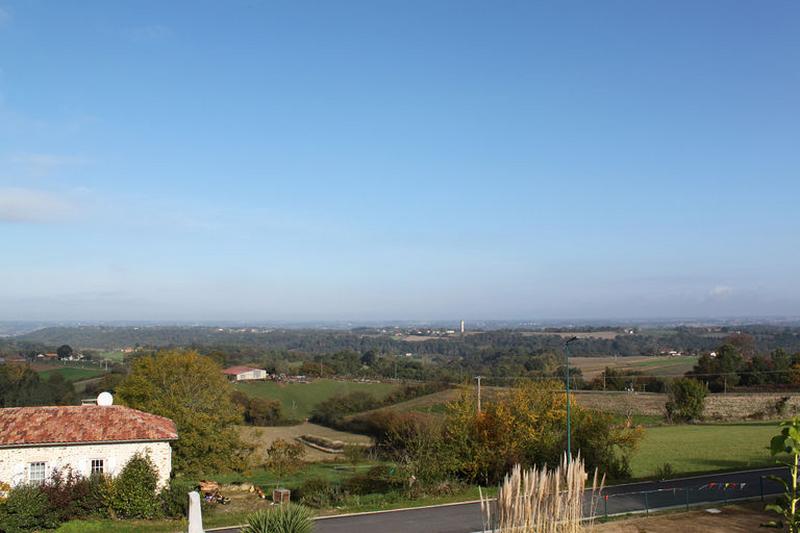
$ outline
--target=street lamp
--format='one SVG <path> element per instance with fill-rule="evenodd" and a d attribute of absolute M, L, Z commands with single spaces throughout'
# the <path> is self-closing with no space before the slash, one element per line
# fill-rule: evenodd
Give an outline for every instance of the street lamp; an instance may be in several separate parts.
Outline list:
<path fill-rule="evenodd" d="M 566 414 L 567 436 L 567 463 L 571 463 L 571 438 L 570 393 L 570 380 L 569 357 L 569 344 L 577 340 L 579 340 L 574 336 L 564 342 L 564 350 L 566 358 Z"/>

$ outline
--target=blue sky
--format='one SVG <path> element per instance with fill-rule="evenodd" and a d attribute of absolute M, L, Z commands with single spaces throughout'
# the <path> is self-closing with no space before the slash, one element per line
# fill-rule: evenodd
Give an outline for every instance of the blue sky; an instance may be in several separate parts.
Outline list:
<path fill-rule="evenodd" d="M 236 0 L 208 2 L 0 1 L 0 319 L 149 320 L 470 319 L 800 315 L 800 4 L 788 1 L 554 2 L 393 1 L 323 2 Z"/>

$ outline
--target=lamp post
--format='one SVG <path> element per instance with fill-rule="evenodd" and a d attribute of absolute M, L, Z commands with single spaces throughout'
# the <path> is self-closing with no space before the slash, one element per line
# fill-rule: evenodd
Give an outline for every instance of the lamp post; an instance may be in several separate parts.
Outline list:
<path fill-rule="evenodd" d="M 570 403 L 570 380 L 569 357 L 569 344 L 577 340 L 579 340 L 574 336 L 564 342 L 564 349 L 566 360 L 566 415 L 567 437 L 567 463 L 571 463 L 571 426 Z"/>

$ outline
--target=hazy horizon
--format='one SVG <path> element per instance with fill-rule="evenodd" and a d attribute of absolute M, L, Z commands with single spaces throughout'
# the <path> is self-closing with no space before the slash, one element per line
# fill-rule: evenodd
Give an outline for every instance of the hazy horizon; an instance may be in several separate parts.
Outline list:
<path fill-rule="evenodd" d="M 0 0 L 0 320 L 109 321 L 355 321 L 468 319 L 521 320 L 692 317 L 778 317 L 800 315 L 800 210 L 800 89 L 800 3 L 634 2 L 537 5 L 470 2 L 216 2 L 54 3 Z"/>

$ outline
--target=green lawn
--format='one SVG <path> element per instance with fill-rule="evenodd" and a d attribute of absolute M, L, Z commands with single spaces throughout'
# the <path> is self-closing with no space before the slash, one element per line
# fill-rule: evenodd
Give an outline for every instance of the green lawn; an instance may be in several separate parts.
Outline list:
<path fill-rule="evenodd" d="M 69 367 L 59 367 L 40 371 L 39 376 L 43 379 L 47 379 L 54 374 L 60 374 L 64 377 L 66 381 L 78 381 L 103 375 L 106 371 L 99 369 L 93 369 Z"/>
<path fill-rule="evenodd" d="M 631 421 L 634 425 L 638 425 L 646 427 L 661 426 L 665 424 L 664 418 L 663 416 L 647 415 L 633 414 L 631 417 Z M 620 424 L 624 424 L 627 420 L 627 416 L 616 413 L 606 413 L 611 415 L 615 423 Z"/>
<path fill-rule="evenodd" d="M 273 382 L 258 382 L 237 384 L 236 388 L 249 396 L 281 400 L 283 407 L 283 413 L 286 418 L 301 420 L 307 418 L 315 405 L 333 396 L 358 391 L 367 392 L 379 398 L 383 398 L 398 388 L 398 385 L 381 383 L 362 383 L 323 379 L 304 384 L 298 383 L 280 384 Z"/>
<path fill-rule="evenodd" d="M 630 461 L 634 478 L 652 477 L 657 467 L 669 462 L 676 473 L 686 474 L 721 470 L 744 469 L 775 465 L 769 453 L 768 447 L 771 437 L 778 433 L 777 424 L 772 422 L 708 424 L 650 427 L 645 430 L 645 437 Z"/>
<path fill-rule="evenodd" d="M 73 520 L 63 524 L 59 528 L 55 530 L 55 533 L 104 533 L 112 531 L 116 533 L 173 533 L 182 531 L 186 531 L 188 523 L 186 520 L 120 520 L 98 519 L 92 519 L 88 520 Z M 204 519 L 204 526 L 208 526 Z"/>

